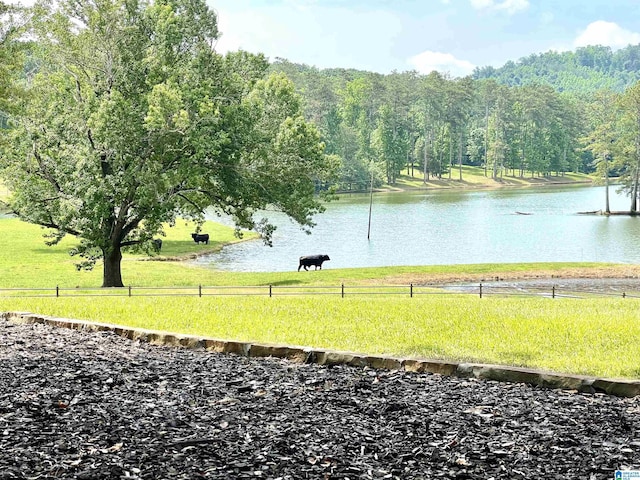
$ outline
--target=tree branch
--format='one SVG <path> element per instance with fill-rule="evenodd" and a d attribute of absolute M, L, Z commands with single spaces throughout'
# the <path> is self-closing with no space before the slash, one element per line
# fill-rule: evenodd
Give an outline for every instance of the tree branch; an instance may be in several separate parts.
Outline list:
<path fill-rule="evenodd" d="M 180 197 L 188 203 L 195 207 L 199 212 L 204 214 L 205 209 L 200 206 L 180 192 L 175 192 L 176 196 Z"/>
<path fill-rule="evenodd" d="M 79 231 L 66 227 L 62 227 L 54 222 L 53 222 L 51 218 L 48 222 L 42 221 L 35 219 L 28 220 L 40 226 L 53 229 L 58 230 L 67 234 L 79 237 L 82 235 Z"/>
<path fill-rule="evenodd" d="M 122 247 L 130 246 L 135 245 L 141 244 L 143 242 L 140 240 L 132 240 L 130 241 L 123 242 L 119 245 Z"/>
<path fill-rule="evenodd" d="M 37 149 L 35 141 L 33 144 L 33 153 L 34 157 L 37 161 L 41 171 L 45 179 L 49 181 L 54 188 L 55 188 L 57 192 L 63 194 L 62 189 L 56 179 L 50 173 L 45 165 L 45 164 Z"/>

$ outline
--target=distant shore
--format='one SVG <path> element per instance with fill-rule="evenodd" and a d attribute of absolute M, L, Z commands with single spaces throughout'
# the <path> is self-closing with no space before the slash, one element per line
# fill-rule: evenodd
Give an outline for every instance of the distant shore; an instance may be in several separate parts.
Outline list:
<path fill-rule="evenodd" d="M 452 173 L 450 179 L 448 174 L 440 178 L 432 176 L 425 182 L 421 173 L 414 169 L 414 176 L 405 173 L 399 176 L 394 184 L 386 184 L 373 188 L 374 193 L 385 193 L 430 190 L 475 190 L 486 189 L 569 186 L 594 185 L 595 182 L 593 178 L 585 174 L 567 173 L 563 175 L 539 176 L 521 176 L 504 175 L 495 179 L 484 175 L 484 168 L 464 166 L 461 181 L 458 169 Z M 338 194 L 361 193 L 367 193 L 371 190 L 367 187 L 363 188 L 345 189 L 338 190 Z"/>

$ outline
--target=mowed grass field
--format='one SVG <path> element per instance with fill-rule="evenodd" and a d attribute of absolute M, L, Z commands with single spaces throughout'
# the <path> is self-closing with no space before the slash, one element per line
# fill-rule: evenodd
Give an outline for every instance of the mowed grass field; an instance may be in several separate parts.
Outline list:
<path fill-rule="evenodd" d="M 460 172 L 458 166 L 454 166 L 451 170 L 451 179 L 448 173 L 439 178 L 431 176 L 427 182 L 423 181 L 424 177 L 423 172 L 416 168 L 411 176 L 411 171 L 403 170 L 394 188 L 398 188 L 406 190 L 419 189 L 427 187 L 432 189 L 445 188 L 454 188 L 458 189 L 471 188 L 521 187 L 530 187 L 566 184 L 593 183 L 593 177 L 584 174 L 568 173 L 561 175 L 552 175 L 547 177 L 533 176 L 528 171 L 521 177 L 518 171 L 515 176 L 512 171 L 505 172 L 496 179 L 491 178 L 492 171 L 485 172 L 483 167 L 463 165 L 462 170 L 462 180 L 460 180 Z"/>
<path fill-rule="evenodd" d="M 306 295 L 292 296 L 214 296 L 14 298 L 0 291 L 0 311 L 23 311 L 176 332 L 247 341 L 290 344 L 407 357 L 460 360 L 533 367 L 556 371 L 610 377 L 640 378 L 640 300 L 632 298 L 602 298 L 480 297 L 471 295 L 373 296 Z M 331 270 L 297 272 L 295 258 L 290 272 L 266 273 L 243 273 L 223 272 L 175 261 L 150 261 L 141 256 L 127 255 L 123 263 L 123 278 L 126 285 L 160 287 L 210 285 L 261 285 L 322 286 L 391 284 L 531 275 L 546 276 L 576 276 L 600 271 L 628 273 L 630 266 L 593 264 L 529 264 L 398 267 Z M 74 239 L 68 239 L 53 248 L 43 244 L 42 229 L 13 219 L 0 219 L 0 288 L 98 287 L 101 283 L 101 265 L 92 272 L 76 272 L 73 258 L 67 255 Z M 213 250 L 234 239 L 232 229 L 209 223 L 203 228 L 216 241 L 208 246 L 194 244 L 189 235 L 194 226 L 180 223 L 175 228 L 167 229 L 162 251 L 162 257 L 178 257 Z"/>

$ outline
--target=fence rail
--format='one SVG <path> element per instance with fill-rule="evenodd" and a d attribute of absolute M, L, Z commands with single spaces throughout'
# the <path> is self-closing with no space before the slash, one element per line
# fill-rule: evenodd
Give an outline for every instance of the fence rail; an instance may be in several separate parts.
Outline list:
<path fill-rule="evenodd" d="M 545 286 L 528 286 L 524 288 L 512 285 L 479 284 L 468 284 L 444 285 L 439 284 L 377 285 L 368 286 L 356 285 L 303 286 L 281 285 L 235 286 L 203 286 L 135 287 L 131 286 L 119 288 L 84 287 L 16 288 L 0 288 L 0 298 L 91 297 L 129 297 L 196 296 L 200 297 L 223 296 L 260 296 L 271 297 L 321 295 L 339 296 L 343 298 L 357 296 L 397 296 L 414 297 L 432 295 L 446 295 L 450 296 L 473 295 L 482 298 L 486 296 L 532 296 L 554 298 L 582 298 L 605 297 L 640 298 L 640 283 L 638 289 L 618 290 L 592 288 L 572 289 L 559 287 L 555 285 Z"/>

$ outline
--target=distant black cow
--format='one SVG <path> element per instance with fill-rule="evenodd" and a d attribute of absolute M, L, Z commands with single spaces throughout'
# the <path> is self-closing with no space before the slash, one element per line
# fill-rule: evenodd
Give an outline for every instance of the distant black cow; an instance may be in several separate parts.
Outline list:
<path fill-rule="evenodd" d="M 319 268 L 322 269 L 322 262 L 330 260 L 329 255 L 311 255 L 309 256 L 304 256 L 300 257 L 298 271 L 303 267 L 306 271 L 311 266 L 315 266 L 315 271 Z"/>
<path fill-rule="evenodd" d="M 196 244 L 198 244 L 201 242 L 208 244 L 209 242 L 209 234 L 202 234 L 192 233 L 191 235 Z"/>
<path fill-rule="evenodd" d="M 153 239 L 152 241 L 153 247 L 156 252 L 160 252 L 162 247 L 162 239 Z"/>

